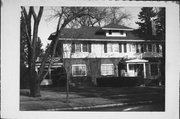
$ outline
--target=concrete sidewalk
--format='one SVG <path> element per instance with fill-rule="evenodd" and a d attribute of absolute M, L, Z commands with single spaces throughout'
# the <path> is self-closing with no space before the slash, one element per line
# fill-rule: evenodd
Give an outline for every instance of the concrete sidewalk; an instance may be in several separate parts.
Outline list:
<path fill-rule="evenodd" d="M 41 110 L 54 111 L 77 110 L 92 109 L 99 108 L 112 107 L 130 105 L 136 105 L 149 104 L 163 101 L 164 94 L 162 89 L 155 89 L 151 90 L 154 92 L 150 92 L 150 89 L 142 88 L 143 89 L 135 88 L 134 87 L 134 91 L 136 89 L 135 93 L 130 90 L 125 92 L 125 94 L 120 93 L 120 92 L 128 89 L 108 89 L 108 88 L 105 90 L 100 89 L 98 90 L 97 88 L 97 91 L 93 89 L 88 91 L 86 90 L 82 91 L 76 90 L 69 93 L 69 101 L 67 104 L 66 96 L 66 92 L 60 91 L 46 90 L 42 90 L 41 93 L 41 97 L 35 98 L 27 96 L 28 92 L 28 90 L 21 90 L 20 103 L 20 110 Z"/>

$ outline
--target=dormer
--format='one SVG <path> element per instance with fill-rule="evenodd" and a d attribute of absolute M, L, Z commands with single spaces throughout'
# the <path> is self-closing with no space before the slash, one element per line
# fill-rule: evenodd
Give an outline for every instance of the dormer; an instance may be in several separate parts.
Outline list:
<path fill-rule="evenodd" d="M 123 26 L 111 23 L 112 24 L 107 25 L 103 27 L 102 26 L 102 30 L 106 31 L 105 32 L 105 35 L 108 37 L 126 37 L 127 35 L 127 31 L 133 31 L 133 29 L 128 27 Z"/>

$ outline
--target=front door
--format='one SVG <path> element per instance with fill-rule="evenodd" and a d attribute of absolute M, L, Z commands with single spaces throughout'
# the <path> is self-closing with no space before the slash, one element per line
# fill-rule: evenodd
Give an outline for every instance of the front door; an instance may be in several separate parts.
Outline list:
<path fill-rule="evenodd" d="M 138 77 L 144 77 L 143 66 L 143 64 L 135 64 L 135 72 L 136 72 Z"/>

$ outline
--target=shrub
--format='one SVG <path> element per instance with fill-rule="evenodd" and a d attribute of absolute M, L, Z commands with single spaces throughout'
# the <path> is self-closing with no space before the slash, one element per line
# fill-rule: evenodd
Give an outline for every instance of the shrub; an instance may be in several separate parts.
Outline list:
<path fill-rule="evenodd" d="M 129 87 L 136 86 L 137 81 L 137 77 L 99 77 L 101 78 L 97 78 L 97 86 L 102 87 Z"/>

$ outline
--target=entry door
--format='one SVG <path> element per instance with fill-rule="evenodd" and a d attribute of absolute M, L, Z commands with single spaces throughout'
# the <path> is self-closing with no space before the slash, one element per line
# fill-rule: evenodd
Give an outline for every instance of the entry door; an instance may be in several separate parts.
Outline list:
<path fill-rule="evenodd" d="M 143 66 L 143 64 L 135 64 L 135 71 L 137 72 L 137 76 L 140 77 L 144 77 Z"/>

